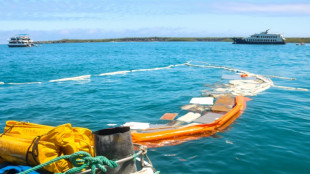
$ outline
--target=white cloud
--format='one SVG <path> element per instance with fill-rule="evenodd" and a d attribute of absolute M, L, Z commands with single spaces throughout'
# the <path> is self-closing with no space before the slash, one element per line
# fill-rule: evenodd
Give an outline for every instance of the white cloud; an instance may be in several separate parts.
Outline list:
<path fill-rule="evenodd" d="M 70 31 L 68 30 L 62 30 L 61 29 L 60 34 L 66 35 L 70 34 Z"/>
<path fill-rule="evenodd" d="M 282 14 L 287 14 L 291 15 L 294 14 L 298 15 L 299 14 L 310 15 L 310 3 L 298 4 L 266 4 L 236 3 L 227 3 L 226 5 L 220 4 L 215 4 L 215 8 L 222 11 L 248 13 L 259 13 L 263 14 L 266 13 L 279 14 L 284 15 Z"/>

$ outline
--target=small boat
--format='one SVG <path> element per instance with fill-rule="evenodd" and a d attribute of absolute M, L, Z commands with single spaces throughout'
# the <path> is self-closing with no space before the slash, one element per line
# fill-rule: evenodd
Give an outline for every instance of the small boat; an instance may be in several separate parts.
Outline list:
<path fill-rule="evenodd" d="M 245 38 L 233 38 L 233 44 L 286 44 L 285 39 L 281 34 L 270 34 L 268 33 L 269 29 L 264 32 L 262 32 L 258 34 L 254 34 L 249 37 Z"/>
<path fill-rule="evenodd" d="M 296 43 L 297 46 L 305 46 L 305 43 L 301 42 L 300 43 Z"/>
<path fill-rule="evenodd" d="M 28 34 L 19 34 L 15 36 L 10 38 L 10 40 L 8 42 L 8 46 L 11 47 L 33 47 L 34 45 L 34 44 L 33 40 L 31 40 Z"/>
<path fill-rule="evenodd" d="M 179 144 L 183 142 L 203 137 L 212 135 L 219 131 L 221 131 L 228 127 L 230 124 L 242 114 L 243 110 L 245 110 L 247 98 L 242 96 L 235 96 L 235 103 L 234 107 L 224 114 L 223 112 L 219 112 L 207 113 L 203 114 L 200 118 L 200 123 L 193 121 L 194 123 L 189 124 L 184 126 L 169 126 L 151 129 L 144 129 L 131 132 L 133 142 L 145 145 L 149 147 L 158 147 L 163 146 L 168 144 L 173 145 Z M 202 121 L 205 124 L 201 124 Z"/>

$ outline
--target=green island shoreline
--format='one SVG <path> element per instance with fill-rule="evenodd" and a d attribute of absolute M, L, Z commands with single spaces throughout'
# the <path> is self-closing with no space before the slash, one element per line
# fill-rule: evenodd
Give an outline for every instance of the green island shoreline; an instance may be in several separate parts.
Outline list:
<path fill-rule="evenodd" d="M 35 41 L 35 44 L 44 44 L 65 43 L 76 43 L 97 42 L 233 42 L 232 37 L 127 37 L 129 38 L 124 38 L 104 39 L 66 39 L 47 41 Z M 286 38 L 286 43 L 310 43 L 310 38 L 305 37 L 301 38 L 293 37 L 295 38 Z"/>

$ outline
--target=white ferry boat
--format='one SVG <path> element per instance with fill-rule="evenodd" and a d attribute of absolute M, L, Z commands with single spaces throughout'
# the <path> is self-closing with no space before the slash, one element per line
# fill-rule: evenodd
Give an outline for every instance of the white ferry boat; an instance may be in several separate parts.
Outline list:
<path fill-rule="evenodd" d="M 269 29 L 264 32 L 262 32 L 258 34 L 254 34 L 249 37 L 245 38 L 233 38 L 233 44 L 285 44 L 285 38 L 280 34 L 270 34 L 268 33 Z"/>
<path fill-rule="evenodd" d="M 33 40 L 30 39 L 28 34 L 19 34 L 15 36 L 10 38 L 10 40 L 8 42 L 8 46 L 11 47 L 30 47 L 34 46 L 34 44 Z"/>

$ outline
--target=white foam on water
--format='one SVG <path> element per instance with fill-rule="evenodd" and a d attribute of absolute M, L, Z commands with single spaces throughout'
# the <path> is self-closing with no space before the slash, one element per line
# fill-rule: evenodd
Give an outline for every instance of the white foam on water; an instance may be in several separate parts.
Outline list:
<path fill-rule="evenodd" d="M 122 74 L 126 74 L 132 71 L 115 71 L 117 72 L 112 72 L 99 74 L 99 76 L 104 76 L 115 75 Z"/>
<path fill-rule="evenodd" d="M 92 75 L 85 75 L 83 76 L 74 77 L 68 78 L 59 79 L 53 80 L 48 81 L 50 82 L 56 82 L 71 81 L 76 81 L 89 80 L 91 76 Z"/>
<path fill-rule="evenodd" d="M 4 82 L 0 82 L 0 85 L 4 85 Z"/>
<path fill-rule="evenodd" d="M 18 85 L 31 84 L 40 84 L 43 82 L 26 82 L 22 83 L 8 83 L 6 84 L 14 85 Z"/>

